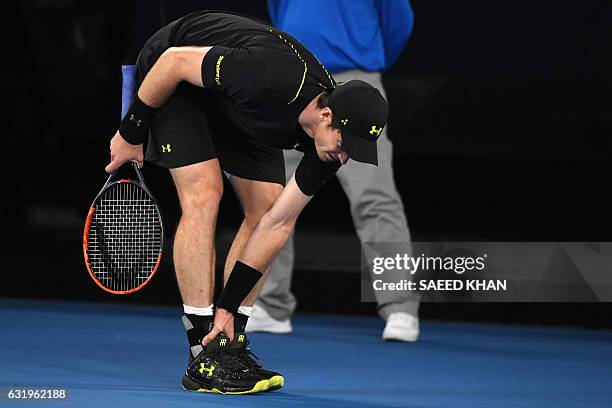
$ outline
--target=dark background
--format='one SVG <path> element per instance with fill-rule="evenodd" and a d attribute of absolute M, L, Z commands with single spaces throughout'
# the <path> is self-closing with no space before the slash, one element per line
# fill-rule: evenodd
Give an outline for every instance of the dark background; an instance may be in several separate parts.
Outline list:
<path fill-rule="evenodd" d="M 395 147 L 395 179 L 402 196 L 414 240 L 515 241 L 611 241 L 612 219 L 610 188 L 612 141 L 612 3 L 604 0 L 564 1 L 412 0 L 416 20 L 413 35 L 397 64 L 384 77 L 391 105 L 389 131 Z M 81 251 L 82 224 L 90 203 L 106 178 L 103 169 L 108 159 L 108 141 L 117 128 L 120 108 L 120 64 L 133 63 L 144 40 L 167 22 L 198 8 L 237 11 L 268 19 L 265 0 L 186 1 L 146 0 L 96 2 L 73 0 L 25 0 L 5 4 L 1 74 L 2 95 L 6 105 L 2 146 L 5 187 L 1 197 L 3 275 L 0 296 L 171 304 L 180 304 L 171 261 L 171 245 L 166 245 L 164 265 L 149 287 L 131 296 L 116 297 L 99 290 L 86 274 Z M 343 192 L 336 181 L 329 182 L 306 209 L 298 224 L 295 287 L 301 311 L 374 314 L 375 305 L 359 303 L 359 249 Z M 429 318 L 601 326 L 611 326 L 610 304 L 422 304 L 421 317 Z M 148 184 L 160 201 L 170 239 L 180 213 L 168 173 L 151 165 L 144 167 Z M 228 187 L 219 219 L 219 250 L 222 255 L 241 219 L 236 199 Z"/>

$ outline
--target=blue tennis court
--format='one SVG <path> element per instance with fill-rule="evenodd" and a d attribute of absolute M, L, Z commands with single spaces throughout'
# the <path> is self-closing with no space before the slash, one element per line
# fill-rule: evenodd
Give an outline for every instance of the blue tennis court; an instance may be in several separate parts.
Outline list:
<path fill-rule="evenodd" d="M 186 361 L 186 342 L 178 308 L 16 300 L 1 300 L 0 305 L 1 338 L 0 343 L 0 387 L 39 387 L 68 389 L 68 399 L 62 402 L 23 401 L 15 406 L 4 397 L 0 401 L 1 406 L 134 407 L 302 407 L 612 407 L 612 332 L 530 327 L 428 322 L 422 324 L 421 340 L 415 344 L 381 342 L 380 338 L 383 322 L 375 318 L 320 315 L 298 315 L 294 321 L 295 332 L 291 335 L 251 334 L 254 350 L 269 368 L 281 371 L 286 377 L 286 387 L 277 392 L 243 396 L 189 393 L 181 390 L 179 385 Z"/>

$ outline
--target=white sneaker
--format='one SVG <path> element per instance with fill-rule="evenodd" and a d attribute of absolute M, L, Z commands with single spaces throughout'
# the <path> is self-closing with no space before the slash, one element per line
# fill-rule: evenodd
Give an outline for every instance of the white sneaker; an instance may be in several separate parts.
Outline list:
<path fill-rule="evenodd" d="M 271 317 L 262 307 L 254 306 L 252 310 L 252 314 L 248 320 L 245 330 L 247 332 L 264 332 L 282 334 L 292 333 L 292 328 L 290 319 L 282 320 L 277 320 Z"/>
<path fill-rule="evenodd" d="M 417 341 L 419 334 L 419 319 L 407 313 L 401 312 L 390 313 L 388 317 L 386 325 L 382 335 L 384 340 L 393 340 L 409 342 L 413 342 Z"/>

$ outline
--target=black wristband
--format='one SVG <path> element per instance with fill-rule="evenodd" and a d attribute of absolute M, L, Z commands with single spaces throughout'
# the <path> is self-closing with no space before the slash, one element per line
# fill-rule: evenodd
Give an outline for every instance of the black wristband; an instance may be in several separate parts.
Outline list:
<path fill-rule="evenodd" d="M 217 302 L 216 306 L 227 310 L 235 315 L 241 303 L 262 276 L 263 274 L 251 267 L 239 261 L 236 261 L 235 265 L 221 294 Z"/>
<path fill-rule="evenodd" d="M 153 119 L 157 110 L 141 101 L 136 93 L 127 113 L 122 120 L 119 131 L 124 140 L 131 144 L 136 145 L 143 143 L 146 138 Z"/>

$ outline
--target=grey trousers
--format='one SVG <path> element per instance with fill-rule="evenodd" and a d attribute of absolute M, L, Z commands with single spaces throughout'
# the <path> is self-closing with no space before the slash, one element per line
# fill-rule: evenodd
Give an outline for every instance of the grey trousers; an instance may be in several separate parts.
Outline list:
<path fill-rule="evenodd" d="M 375 242 L 405 243 L 409 248 L 410 234 L 401 199 L 395 187 L 392 165 L 392 144 L 384 130 L 378 141 L 379 166 L 374 166 L 356 162 L 351 160 L 338 171 L 337 177 L 349 200 L 353 222 L 362 246 L 366 243 Z M 293 236 L 291 237 L 272 264 L 269 274 L 257 301 L 256 305 L 266 310 L 274 319 L 283 320 L 290 318 L 296 308 L 296 299 L 290 290 L 294 256 Z M 386 320 L 389 314 L 395 312 L 405 312 L 417 317 L 419 301 L 418 295 L 405 291 L 375 291 L 379 315 Z M 386 98 L 379 73 L 369 73 L 357 70 L 353 70 L 333 75 L 338 82 L 345 82 L 352 79 L 359 79 L 374 85 Z M 303 154 L 294 150 L 286 150 L 284 153 L 287 179 L 291 178 Z M 404 279 L 411 279 L 407 271 Z M 372 251 L 363 251 L 364 255 Z M 359 279 L 357 273 L 354 279 Z"/>

